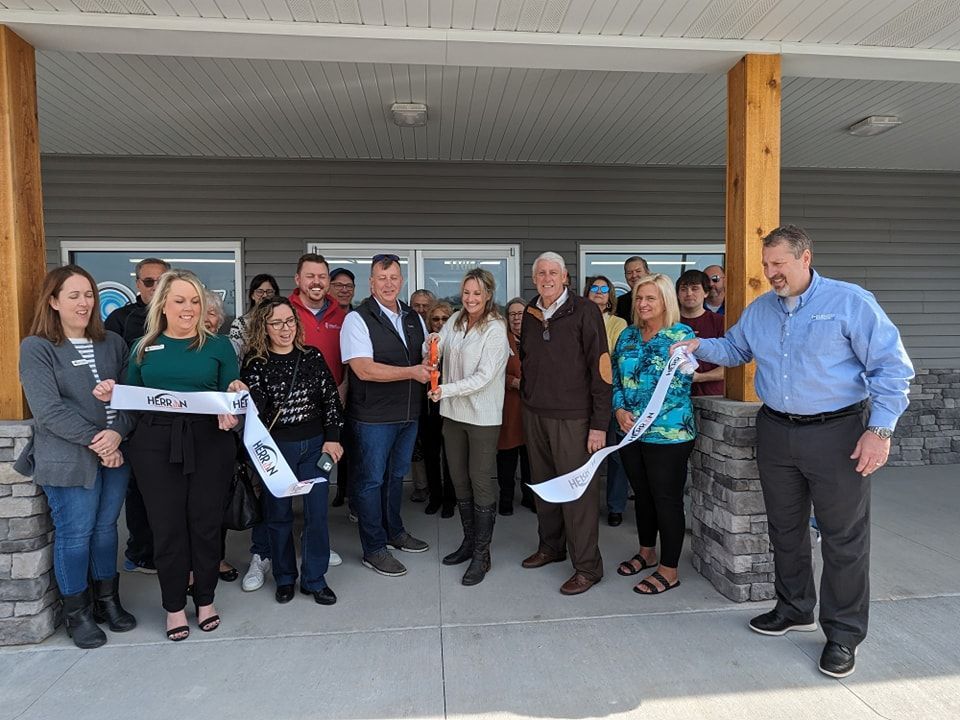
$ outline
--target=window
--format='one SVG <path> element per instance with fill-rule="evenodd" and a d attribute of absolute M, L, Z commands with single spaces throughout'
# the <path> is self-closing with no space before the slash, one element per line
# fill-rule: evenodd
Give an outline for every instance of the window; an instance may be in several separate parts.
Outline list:
<path fill-rule="evenodd" d="M 627 258 L 636 255 L 643 257 L 647 262 L 651 272 L 663 273 L 676 282 L 682 272 L 691 269 L 703 269 L 711 265 L 724 265 L 724 243 L 697 243 L 653 244 L 639 242 L 628 246 L 620 245 L 580 244 L 580 278 L 601 274 L 607 276 L 616 288 L 617 297 L 630 291 L 624 278 L 623 267 Z"/>
<path fill-rule="evenodd" d="M 96 279 L 100 293 L 100 311 L 104 318 L 115 309 L 135 300 L 137 292 L 135 285 L 135 265 L 146 257 L 158 257 L 170 263 L 173 267 L 187 269 L 196 273 L 205 286 L 223 299 L 226 318 L 221 330 L 225 330 L 236 314 L 242 310 L 237 291 L 243 284 L 240 257 L 240 241 L 230 241 L 124 242 L 72 240 L 63 242 L 61 246 L 63 263 L 74 263 L 83 267 Z"/>
<path fill-rule="evenodd" d="M 495 301 L 502 306 L 511 298 L 519 294 L 520 286 L 519 247 L 515 245 L 483 245 L 476 247 L 461 245 L 430 245 L 420 249 L 407 245 L 391 246 L 389 250 L 384 250 L 383 244 L 347 244 L 310 242 L 307 251 L 321 254 L 327 259 L 331 270 L 341 267 L 351 270 L 356 276 L 355 303 L 369 296 L 370 263 L 373 255 L 387 251 L 399 256 L 405 282 L 399 296 L 406 301 L 414 290 L 424 288 L 457 307 L 460 303 L 460 282 L 467 271 L 478 266 L 491 271 L 496 281 Z"/>

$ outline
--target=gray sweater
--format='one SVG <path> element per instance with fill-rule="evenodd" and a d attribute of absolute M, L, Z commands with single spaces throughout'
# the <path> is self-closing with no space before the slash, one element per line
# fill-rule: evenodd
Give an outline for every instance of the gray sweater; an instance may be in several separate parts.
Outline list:
<path fill-rule="evenodd" d="M 94 397 L 92 392 L 96 382 L 92 372 L 72 343 L 65 341 L 58 346 L 39 336 L 29 336 L 22 341 L 20 349 L 20 380 L 34 419 L 33 439 L 15 463 L 15 469 L 22 474 L 33 477 L 37 485 L 93 488 L 99 464 L 99 457 L 87 447 L 97 433 L 107 427 L 106 405 Z M 122 378 L 127 358 L 126 345 L 121 337 L 108 331 L 104 340 L 94 343 L 94 358 L 101 380 Z M 135 414 L 119 411 L 111 428 L 125 438 L 133 426 Z"/>

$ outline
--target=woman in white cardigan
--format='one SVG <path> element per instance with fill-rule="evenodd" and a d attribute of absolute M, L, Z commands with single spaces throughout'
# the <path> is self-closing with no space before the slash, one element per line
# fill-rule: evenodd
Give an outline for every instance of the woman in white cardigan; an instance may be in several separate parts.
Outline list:
<path fill-rule="evenodd" d="M 490 545 L 496 513 L 499 489 L 493 472 L 503 408 L 505 372 L 509 349 L 505 323 L 494 302 L 495 282 L 490 272 L 477 267 L 466 274 L 461 284 L 462 309 L 453 315 L 438 335 L 427 338 L 438 337 L 443 366 L 444 383 L 428 393 L 430 400 L 440 403 L 440 414 L 444 417 L 443 438 L 465 537 L 457 551 L 443 558 L 443 564 L 452 565 L 472 560 L 461 582 L 465 585 L 479 584 L 490 569 Z"/>

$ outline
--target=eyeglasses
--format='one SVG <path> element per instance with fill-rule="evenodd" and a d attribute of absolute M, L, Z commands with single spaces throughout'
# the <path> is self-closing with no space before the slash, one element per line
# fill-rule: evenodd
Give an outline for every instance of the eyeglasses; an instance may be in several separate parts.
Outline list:
<path fill-rule="evenodd" d="M 294 315 L 283 320 L 271 320 L 266 323 L 269 327 L 275 330 L 280 330 L 285 327 L 294 328 L 297 324 L 297 319 Z"/>
<path fill-rule="evenodd" d="M 355 289 L 355 283 L 340 282 L 332 282 L 330 286 L 338 290 Z"/>
<path fill-rule="evenodd" d="M 717 275 L 712 275 L 708 277 L 711 282 L 718 282 L 721 280 L 721 276 Z"/>
<path fill-rule="evenodd" d="M 252 292 L 253 297 L 264 298 L 271 298 L 275 296 L 275 292 L 271 289 L 267 289 L 265 290 L 261 289 L 257 289 Z"/>
<path fill-rule="evenodd" d="M 609 285 L 590 285 L 589 291 L 595 293 L 609 293 Z"/>
<path fill-rule="evenodd" d="M 147 277 L 145 278 L 138 278 L 138 281 L 143 284 L 147 288 L 151 288 L 155 286 L 159 282 L 159 278 Z"/>
<path fill-rule="evenodd" d="M 518 311 L 516 312 L 512 312 L 508 313 L 508 317 L 511 318 L 522 318 L 524 311 Z"/>
<path fill-rule="evenodd" d="M 431 322 L 445 322 L 450 319 L 448 318 L 451 316 L 446 315 L 442 316 L 434 316 L 430 318 Z"/>
<path fill-rule="evenodd" d="M 399 264 L 400 260 L 399 256 L 394 254 L 375 254 L 372 259 L 372 264 L 374 265 L 381 264 L 386 261 Z"/>

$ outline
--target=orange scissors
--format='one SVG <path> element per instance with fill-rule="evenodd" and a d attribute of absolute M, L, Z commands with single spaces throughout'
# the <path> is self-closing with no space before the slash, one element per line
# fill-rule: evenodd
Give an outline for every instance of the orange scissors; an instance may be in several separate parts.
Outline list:
<path fill-rule="evenodd" d="M 437 390 L 440 373 L 438 368 L 439 338 L 433 336 L 429 343 L 429 362 L 432 368 L 430 374 L 430 388 L 432 392 Z"/>

